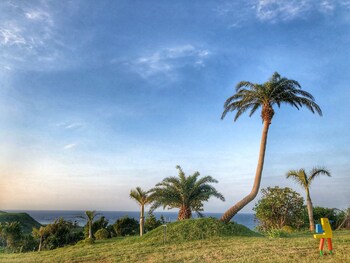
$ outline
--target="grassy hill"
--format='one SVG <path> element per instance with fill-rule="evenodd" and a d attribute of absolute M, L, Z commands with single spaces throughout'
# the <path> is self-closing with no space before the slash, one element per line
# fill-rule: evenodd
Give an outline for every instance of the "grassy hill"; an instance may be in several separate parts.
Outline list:
<path fill-rule="evenodd" d="M 167 242 L 163 244 L 163 226 L 150 232 L 143 237 L 134 237 L 116 238 L 98 241 L 93 244 L 84 243 L 48 251 L 13 254 L 0 253 L 0 262 L 74 262 L 203 262 L 309 262 L 313 263 L 324 262 L 350 262 L 349 246 L 350 242 L 350 231 L 335 231 L 333 241 L 334 255 L 330 256 L 326 247 L 325 256 L 320 257 L 318 249 L 319 240 L 315 240 L 312 234 L 308 232 L 291 234 L 288 238 L 269 238 L 255 233 L 244 227 L 237 225 L 222 226 L 220 222 L 209 219 L 202 219 L 198 220 L 189 220 L 167 224 Z M 188 234 L 184 232 L 191 232 L 200 234 Z"/>
<path fill-rule="evenodd" d="M 19 221 L 22 226 L 23 231 L 26 233 L 31 233 L 33 227 L 35 227 L 37 228 L 41 226 L 41 224 L 39 223 L 29 215 L 26 213 L 9 213 L 1 211 L 0 212 L 0 223 L 6 222 L 10 222 Z"/>

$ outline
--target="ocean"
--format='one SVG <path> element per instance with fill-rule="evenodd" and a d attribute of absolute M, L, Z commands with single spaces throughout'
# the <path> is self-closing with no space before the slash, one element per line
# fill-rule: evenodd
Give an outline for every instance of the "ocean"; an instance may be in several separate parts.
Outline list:
<path fill-rule="evenodd" d="M 68 221 L 75 222 L 79 225 L 82 226 L 86 224 L 86 221 L 79 217 L 84 216 L 84 211 L 67 211 L 63 210 L 59 211 L 43 210 L 9 210 L 6 212 L 23 212 L 27 213 L 37 221 L 41 224 L 46 225 L 52 223 L 57 219 L 62 217 L 64 219 Z M 101 216 L 105 216 L 105 217 L 109 222 L 111 224 L 115 223 L 116 220 L 124 216 L 135 218 L 138 221 L 141 213 L 137 211 L 96 211 L 100 215 L 95 218 L 97 219 Z M 233 219 L 234 222 L 244 225 L 253 230 L 256 226 L 256 222 L 254 220 L 254 214 L 250 213 L 238 213 Z M 173 222 L 177 220 L 178 212 L 154 212 L 155 217 L 158 219 L 163 215 L 163 216 L 167 222 Z M 223 213 L 203 213 L 205 217 L 209 217 L 220 218 Z M 192 216 L 196 217 L 195 212 Z M 144 214 L 147 216 L 147 213 Z"/>

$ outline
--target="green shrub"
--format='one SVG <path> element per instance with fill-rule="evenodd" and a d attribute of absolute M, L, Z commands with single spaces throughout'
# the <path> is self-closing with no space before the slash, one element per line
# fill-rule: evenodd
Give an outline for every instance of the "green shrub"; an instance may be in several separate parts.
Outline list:
<path fill-rule="evenodd" d="M 157 220 L 153 213 L 148 213 L 148 215 L 145 221 L 145 231 L 146 233 L 160 226 L 165 223 L 163 216 L 162 216 L 160 220 Z"/>
<path fill-rule="evenodd" d="M 290 234 L 295 231 L 294 230 L 291 226 L 284 226 L 280 229 L 283 231 Z"/>
<path fill-rule="evenodd" d="M 117 235 L 120 236 L 135 235 L 139 230 L 139 222 L 133 218 L 130 218 L 127 216 L 120 218 L 113 224 L 113 227 Z"/>
<path fill-rule="evenodd" d="M 109 231 L 103 228 L 99 229 L 95 234 L 95 237 L 98 241 L 99 240 L 110 238 L 110 233 L 108 232 Z"/>
<path fill-rule="evenodd" d="M 304 224 L 304 210 L 305 212 L 304 199 L 298 193 L 289 188 L 280 188 L 277 186 L 275 187 L 270 187 L 261 190 L 262 194 L 262 198 L 256 203 L 253 209 L 256 213 L 255 215 L 258 220 L 259 224 L 257 228 L 261 231 L 267 231 L 271 229 L 280 229 L 284 226 L 290 226 L 294 228 L 300 229 Z"/>
<path fill-rule="evenodd" d="M 281 229 L 268 229 L 270 230 L 266 231 L 266 235 L 271 238 L 280 238 L 289 237 L 289 233 L 288 233 L 285 231 Z"/>

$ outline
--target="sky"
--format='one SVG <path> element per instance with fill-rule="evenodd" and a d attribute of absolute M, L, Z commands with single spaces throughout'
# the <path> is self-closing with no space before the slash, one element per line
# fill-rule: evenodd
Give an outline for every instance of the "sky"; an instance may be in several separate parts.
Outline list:
<path fill-rule="evenodd" d="M 261 189 L 271 186 L 291 187 L 305 197 L 304 189 L 285 177 L 288 170 L 304 168 L 308 171 L 315 167 L 326 167 L 331 171 L 332 177 L 318 177 L 311 186 L 311 197 L 315 206 L 345 208 L 350 205 L 350 132 L 350 0 L 320 0 L 174 1 L 167 0 L 63 1 L 18 1 L 2 0 L 0 7 L 0 209 L 29 210 L 138 210 L 138 206 L 129 197 L 129 191 L 137 186 L 147 190 L 166 177 L 177 175 L 176 165 L 180 165 L 188 176 L 198 170 L 202 175 L 210 175 L 219 181 L 215 186 L 226 198 L 225 202 L 212 198 L 203 208 L 208 212 L 223 212 L 250 192 L 255 173 L 263 123 L 258 112 L 251 117 L 244 115 L 233 123 L 233 113 L 220 120 L 225 100 L 234 94 L 236 84 L 243 80 L 262 84 L 276 71 L 287 78 L 297 80 L 303 89 L 313 94 L 323 113 L 323 118 L 305 109 L 298 110 L 287 105 L 277 108 L 269 132 Z M 260 195 L 241 211 L 250 213 Z"/>

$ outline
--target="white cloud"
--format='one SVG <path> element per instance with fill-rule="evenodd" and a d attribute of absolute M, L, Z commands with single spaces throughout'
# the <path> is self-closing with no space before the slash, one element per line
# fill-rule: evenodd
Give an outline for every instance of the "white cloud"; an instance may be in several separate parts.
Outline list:
<path fill-rule="evenodd" d="M 76 143 L 70 143 L 72 144 L 68 144 L 63 147 L 64 150 L 67 150 L 75 148 L 77 145 Z"/>
<path fill-rule="evenodd" d="M 258 0 L 256 7 L 256 15 L 259 20 L 264 21 L 270 21 L 275 22 L 279 20 L 283 21 L 292 20 L 300 16 L 304 13 L 308 11 L 312 6 L 311 1 L 305 0 L 291 0 L 287 1 L 271 0 Z"/>
<path fill-rule="evenodd" d="M 82 122 L 61 122 L 54 124 L 54 126 L 66 129 L 78 129 L 86 126 L 86 124 Z"/>
<path fill-rule="evenodd" d="M 194 47 L 193 45 L 188 44 L 186 45 L 179 46 L 168 48 L 164 48 L 149 55 L 140 57 L 135 60 L 129 64 L 132 70 L 138 73 L 141 77 L 146 78 L 152 77 L 156 75 L 164 75 L 171 78 L 176 74 L 176 70 L 189 65 L 195 67 L 201 67 L 205 66 L 204 60 L 211 54 L 208 50 Z"/>
<path fill-rule="evenodd" d="M 226 3 L 215 9 L 218 16 L 226 18 L 230 20 L 229 28 L 235 28 L 240 27 L 254 15 L 260 22 L 276 23 L 281 21 L 285 22 L 300 19 L 305 19 L 313 12 L 320 13 L 324 15 L 332 15 L 338 7 L 339 10 L 344 9 L 350 9 L 350 0 L 270 0 L 251 0 L 244 3 Z"/>
<path fill-rule="evenodd" d="M 14 70 L 31 70 L 46 71 L 56 69 L 64 68 L 72 64 L 72 57 L 65 54 L 73 47 L 66 44 L 62 37 L 64 36 L 59 29 L 61 25 L 55 21 L 60 18 L 57 15 L 58 11 L 53 9 L 50 2 L 46 3 L 42 2 L 39 4 L 32 1 L 24 1 L 14 4 L 10 1 L 6 2 L 2 2 L 0 8 L 0 47 L 2 50 L 0 57 L 1 64 L 9 66 Z"/>

